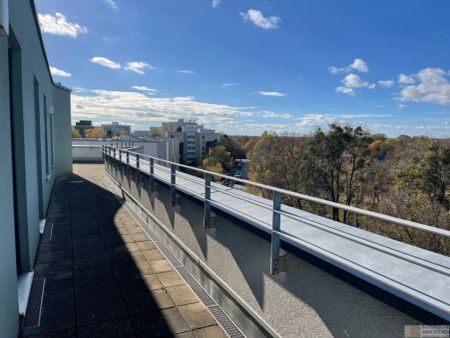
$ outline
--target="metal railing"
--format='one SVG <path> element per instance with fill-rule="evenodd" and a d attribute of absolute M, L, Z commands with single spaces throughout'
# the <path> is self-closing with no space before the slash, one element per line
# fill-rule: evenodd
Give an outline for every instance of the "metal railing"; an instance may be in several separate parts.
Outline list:
<path fill-rule="evenodd" d="M 142 163 L 148 164 L 149 171 L 144 173 L 150 176 L 150 189 L 154 191 L 155 169 L 156 164 L 163 164 L 157 169 L 170 174 L 170 195 L 172 204 L 176 203 L 176 190 L 181 190 L 177 182 L 177 172 L 182 172 L 177 168 L 184 168 L 204 175 L 203 179 L 193 176 L 184 174 L 180 179 L 191 181 L 204 187 L 204 194 L 193 191 L 189 191 L 203 200 L 204 206 L 203 225 L 205 229 L 211 228 L 211 204 L 218 204 L 218 201 L 212 199 L 211 191 L 218 191 L 266 209 L 272 212 L 272 223 L 263 222 L 271 228 L 271 247 L 270 270 L 271 274 L 276 274 L 280 272 L 280 250 L 281 238 L 296 237 L 281 230 L 281 216 L 302 222 L 306 224 L 363 245 L 443 274 L 450 276 L 450 268 L 424 259 L 419 262 L 415 256 L 346 232 L 337 229 L 314 220 L 304 218 L 298 215 L 282 210 L 282 196 L 287 196 L 343 210 L 387 222 L 422 231 L 439 236 L 450 238 L 450 231 L 395 217 L 314 197 L 252 181 L 229 176 L 190 166 L 169 161 L 112 146 L 104 145 L 102 150 L 105 155 L 120 161 L 128 166 L 133 166 L 129 158 L 134 158 L 135 168 L 142 172 Z M 217 184 L 212 183 L 212 177 L 218 177 L 230 181 L 271 191 L 273 195 L 271 205 L 231 192 L 227 189 L 223 189 Z M 238 212 L 245 215 L 242 211 L 234 209 Z M 122 159 L 125 152 L 126 160 Z M 182 189 L 190 190 L 184 186 Z M 225 206 L 230 209 L 234 207 Z"/>

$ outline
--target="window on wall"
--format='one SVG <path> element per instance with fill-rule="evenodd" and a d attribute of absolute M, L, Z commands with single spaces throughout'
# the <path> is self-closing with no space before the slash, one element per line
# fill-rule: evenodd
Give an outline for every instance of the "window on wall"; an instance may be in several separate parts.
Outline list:
<path fill-rule="evenodd" d="M 45 124 L 44 122 L 45 142 L 45 155 L 46 171 L 47 179 L 48 179 L 50 175 L 49 154 L 49 132 L 48 119 L 49 121 L 48 115 L 47 100 L 45 94 L 43 98 L 44 110 L 44 118 Z"/>
<path fill-rule="evenodd" d="M 49 113 L 49 120 L 50 128 L 49 126 L 50 138 L 50 151 L 51 165 L 51 169 L 55 168 L 54 167 L 54 139 L 53 135 L 54 129 L 53 131 L 54 119 L 54 115 L 53 106 L 50 106 Z"/>
<path fill-rule="evenodd" d="M 46 170 L 47 180 L 49 179 L 53 168 L 54 168 L 54 150 L 53 123 L 54 125 L 53 116 L 53 106 L 47 104 L 47 99 L 44 95 L 44 104 L 45 138 L 45 148 Z"/>

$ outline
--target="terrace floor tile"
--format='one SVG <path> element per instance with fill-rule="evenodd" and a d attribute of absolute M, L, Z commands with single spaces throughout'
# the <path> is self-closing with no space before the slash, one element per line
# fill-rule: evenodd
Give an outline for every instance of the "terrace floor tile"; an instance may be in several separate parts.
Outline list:
<path fill-rule="evenodd" d="M 104 185 L 102 165 L 74 165 L 75 175 L 57 179 L 49 208 L 47 227 L 51 224 L 42 237 L 36 260 L 34 279 L 45 279 L 40 325 L 21 329 L 21 336 L 39 338 L 90 337 L 174 337 L 183 338 L 206 337 L 225 337 L 223 331 L 158 248 L 129 213 Z"/>

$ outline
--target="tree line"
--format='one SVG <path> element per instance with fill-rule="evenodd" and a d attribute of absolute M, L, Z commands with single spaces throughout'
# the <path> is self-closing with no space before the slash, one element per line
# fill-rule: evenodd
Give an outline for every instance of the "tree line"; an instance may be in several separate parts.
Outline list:
<path fill-rule="evenodd" d="M 203 162 L 204 167 L 213 171 L 226 172 L 233 163 L 233 159 L 247 157 L 250 161 L 250 180 L 347 205 L 374 211 L 444 229 L 450 229 L 450 140 L 438 140 L 425 137 L 402 136 L 395 138 L 389 138 L 381 134 L 372 134 L 357 126 L 340 126 L 332 123 L 327 131 L 318 129 L 311 136 L 283 135 L 265 132 L 259 137 L 242 136 L 225 138 L 223 142 L 209 149 L 208 155 Z M 320 205 L 288 196 L 283 196 L 284 203 L 325 217 L 443 254 L 450 255 L 450 240 L 421 231 L 387 223 L 338 209 Z M 271 199 L 271 191 L 246 187 L 251 192 Z"/>

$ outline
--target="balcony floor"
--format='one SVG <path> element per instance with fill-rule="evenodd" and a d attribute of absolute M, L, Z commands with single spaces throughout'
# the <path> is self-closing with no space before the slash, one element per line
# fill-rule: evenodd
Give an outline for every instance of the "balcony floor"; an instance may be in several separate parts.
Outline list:
<path fill-rule="evenodd" d="M 74 175 L 57 180 L 49 208 L 46 228 L 40 242 L 34 277 L 35 282 L 45 280 L 41 311 L 37 310 L 40 320 L 39 326 L 32 326 L 31 309 L 25 318 L 21 337 L 50 337 L 227 337 L 222 329 L 186 283 L 173 268 L 161 252 L 121 204 L 105 186 L 102 177 L 104 172 L 103 165 L 93 164 L 74 165 Z"/>

